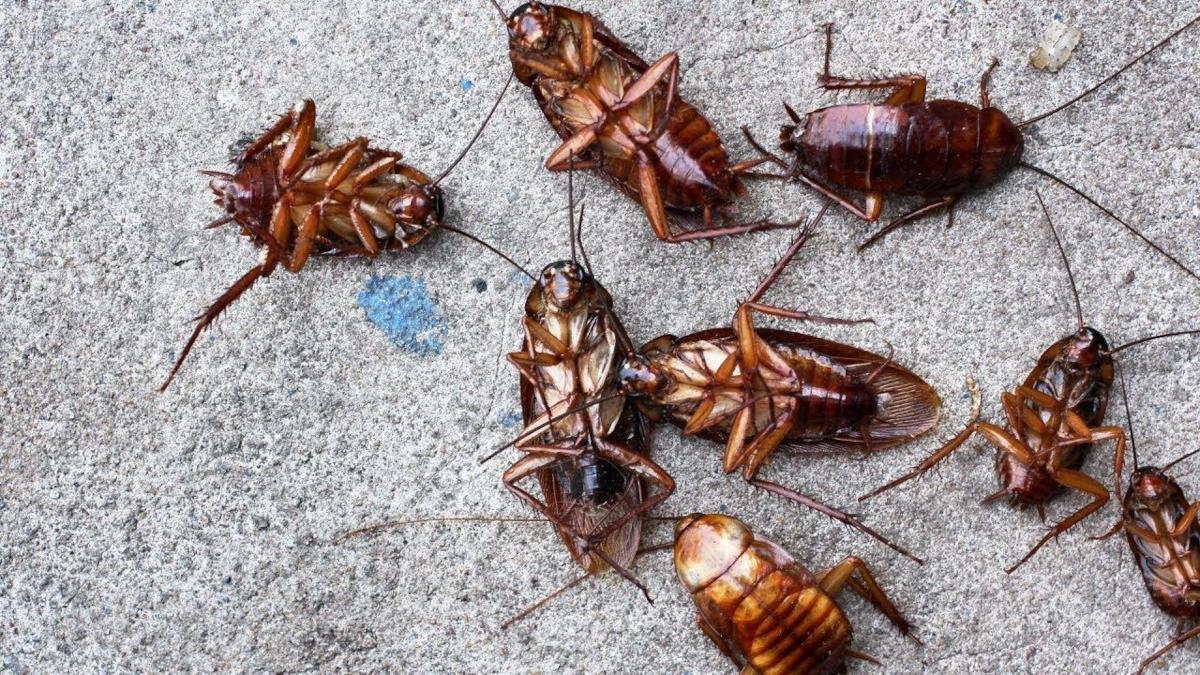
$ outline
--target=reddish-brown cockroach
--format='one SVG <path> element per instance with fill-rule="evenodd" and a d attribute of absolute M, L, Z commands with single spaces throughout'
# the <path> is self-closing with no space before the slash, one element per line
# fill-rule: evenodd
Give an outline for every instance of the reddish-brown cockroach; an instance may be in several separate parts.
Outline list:
<path fill-rule="evenodd" d="M 931 430 L 936 424 L 940 402 L 937 392 L 919 377 L 886 357 L 830 341 L 788 331 L 755 329 L 751 312 L 822 323 L 859 323 L 782 309 L 759 300 L 812 234 L 807 226 L 776 266 L 737 311 L 733 327 L 708 330 L 683 337 L 661 336 L 627 355 L 620 374 L 623 389 L 651 420 L 669 422 L 692 434 L 725 443 L 724 471 L 741 470 L 744 478 L 753 485 L 788 498 L 855 527 L 914 560 L 921 560 L 862 524 L 855 516 L 832 508 L 782 486 L 755 478 L 762 464 L 779 447 L 809 453 L 858 451 L 870 453 L 902 444 Z"/>
<path fill-rule="evenodd" d="M 728 516 L 695 514 L 678 520 L 674 552 L 677 577 L 695 602 L 700 629 L 743 673 L 820 675 L 845 672 L 848 657 L 878 664 L 877 659 L 850 649 L 852 625 L 834 598 L 847 586 L 877 608 L 906 636 L 920 644 L 909 624 L 882 589 L 865 563 L 857 557 L 848 557 L 829 570 L 814 574 L 798 563 L 779 545 L 751 531 L 745 524 Z"/>
<path fill-rule="evenodd" d="M 616 378 L 620 356 L 633 346 L 612 307 L 612 298 L 592 274 L 589 263 L 580 264 L 576 254 L 578 236 L 574 227 L 573 189 L 568 214 L 572 259 L 547 265 L 527 297 L 523 322 L 525 334 L 521 350 L 507 356 L 521 374 L 521 400 L 525 430 L 510 444 L 525 454 L 503 474 L 504 486 L 552 523 L 570 552 L 586 573 L 567 587 L 610 567 L 640 588 L 649 600 L 648 590 L 628 569 L 638 552 L 643 516 L 673 493 L 675 481 L 649 457 L 648 428 L 635 406 L 626 402 Z M 541 500 L 519 484 L 528 477 L 536 477 L 543 495 Z"/>
<path fill-rule="evenodd" d="M 299 272 L 313 254 L 349 255 L 375 257 L 381 252 L 410 249 L 439 227 L 474 240 L 512 263 L 504 254 L 470 234 L 444 223 L 444 193 L 439 185 L 468 153 L 503 99 L 503 90 L 482 125 L 456 160 L 436 180 L 402 162 L 400 153 L 371 148 L 367 139 L 360 137 L 333 148 L 324 148 L 315 141 L 316 109 L 312 100 L 305 100 L 233 158 L 234 173 L 206 171 L 217 204 L 228 214 L 206 225 L 209 229 L 233 222 L 257 245 L 267 248 L 264 260 L 241 277 L 203 313 L 160 390 L 165 392 L 202 332 L 229 306 L 260 279 L 271 275 L 281 263 L 290 272 Z"/>
<path fill-rule="evenodd" d="M 894 220 L 860 246 L 860 251 L 899 227 L 944 208 L 953 224 L 953 207 L 963 195 L 994 184 L 1020 165 L 1059 183 L 1098 208 L 1193 277 L 1200 276 L 1118 216 L 1064 180 L 1022 160 L 1024 145 L 1022 130 L 1070 107 L 1111 81 L 1199 21 L 1199 16 L 1097 84 L 1058 108 L 1017 124 L 989 102 L 988 79 L 999 61 L 994 61 L 981 78 L 981 106 L 946 100 L 925 101 L 926 81 L 920 74 L 871 79 L 852 79 L 831 75 L 832 26 L 827 26 L 826 64 L 818 82 L 826 89 L 895 89 L 883 103 L 839 105 L 817 110 L 801 117 L 790 106 L 784 105 L 793 123 L 783 127 L 780 150 L 792 156 L 790 163 L 765 149 L 743 129 L 749 140 L 762 154 L 783 169 L 784 175 L 756 174 L 804 183 L 867 222 L 875 222 L 883 210 L 885 195 L 916 195 L 929 201 Z M 866 192 L 865 205 L 858 206 L 839 187 Z"/>
<path fill-rule="evenodd" d="M 997 447 L 996 470 L 1001 489 L 984 499 L 985 503 L 1007 497 L 1012 505 L 1022 508 L 1033 505 L 1044 518 L 1044 505 L 1068 488 L 1090 495 L 1091 501 L 1047 532 L 1020 561 L 1006 570 L 1009 574 L 1033 556 L 1041 547 L 1103 507 L 1111 496 L 1103 485 L 1080 470 L 1095 443 L 1114 439 L 1115 494 L 1121 494 L 1120 483 L 1125 451 L 1125 433 L 1119 426 L 1102 426 L 1114 377 L 1114 355 L 1130 347 L 1160 338 L 1198 333 L 1190 331 L 1151 336 L 1111 349 L 1106 338 L 1098 330 L 1085 325 L 1076 286 L 1064 248 L 1039 193 L 1038 198 L 1067 271 L 1076 308 L 1078 330 L 1048 347 L 1018 390 L 1001 394 L 1009 429 L 978 420 L 978 406 L 966 428 L 912 471 L 860 498 L 869 499 L 927 472 L 952 453 L 977 431 Z"/>
<path fill-rule="evenodd" d="M 762 158 L 731 165 L 723 143 L 706 117 L 677 94 L 678 56 L 672 52 L 649 66 L 591 15 L 560 6 L 528 1 L 506 17 L 503 9 L 493 0 L 509 33 L 509 54 L 515 76 L 532 90 L 543 113 L 564 142 L 547 158 L 546 167 L 554 172 L 574 167 L 594 169 L 641 203 L 658 238 L 671 243 L 750 232 L 786 226 L 763 221 L 724 227 L 713 226 L 714 213 L 728 217 L 735 199 L 746 194 L 738 176 L 766 161 Z M 698 228 L 686 218 L 670 218 L 667 210 L 682 214 L 702 214 L 703 228 Z"/>
<path fill-rule="evenodd" d="M 1151 598 L 1162 610 L 1180 622 L 1180 629 L 1176 637 L 1140 664 L 1138 674 L 1144 673 L 1153 662 L 1200 635 L 1200 627 L 1185 629 L 1184 622 L 1200 620 L 1200 525 L 1197 521 L 1200 500 L 1189 504 L 1181 487 L 1168 472 L 1174 465 L 1199 453 L 1193 450 L 1160 468 L 1139 464 L 1132 417 L 1129 411 L 1127 389 L 1122 376 L 1122 390 L 1134 466 L 1134 470 L 1124 499 L 1121 518 L 1109 532 L 1095 539 L 1106 539 L 1119 532 L 1124 532 Z"/>

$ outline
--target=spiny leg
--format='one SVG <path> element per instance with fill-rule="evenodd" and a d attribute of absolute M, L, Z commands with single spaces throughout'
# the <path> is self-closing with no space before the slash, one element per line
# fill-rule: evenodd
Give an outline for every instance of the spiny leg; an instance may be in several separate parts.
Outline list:
<path fill-rule="evenodd" d="M 255 267 L 246 273 L 227 290 L 203 313 L 197 319 L 197 324 L 179 356 L 178 356 L 170 373 L 159 389 L 160 394 L 166 390 L 186 359 L 200 335 L 219 316 L 221 312 L 237 299 L 259 279 L 270 274 L 276 264 L 273 258 Z"/>
<path fill-rule="evenodd" d="M 858 557 L 848 556 L 839 564 L 817 576 L 819 585 L 827 594 L 836 596 L 848 583 L 854 591 L 873 605 L 891 621 L 902 634 L 921 644 L 920 640 L 913 634 L 911 625 L 891 601 L 876 580 L 865 562 Z M 861 582 L 854 579 L 855 571 L 860 576 Z"/>
<path fill-rule="evenodd" d="M 830 63 L 833 45 L 833 23 L 826 23 L 826 46 L 823 72 L 818 76 L 818 81 L 825 89 L 878 89 L 895 88 L 896 90 L 885 102 L 889 105 L 897 105 L 908 102 L 920 102 L 924 100 L 926 85 L 924 75 L 905 75 L 880 78 L 856 79 L 832 76 Z"/>
<path fill-rule="evenodd" d="M 301 115 L 294 108 L 284 115 L 270 128 L 261 136 L 245 148 L 234 160 L 234 164 L 240 167 L 250 159 L 256 156 L 270 145 L 280 136 L 292 127 Z M 313 108 L 313 117 L 315 117 L 315 104 L 310 100 L 305 99 L 301 105 L 303 109 Z"/>
<path fill-rule="evenodd" d="M 1162 648 L 1143 661 L 1139 666 L 1138 675 L 1142 675 L 1153 663 L 1166 654 L 1200 635 L 1200 626 L 1198 626 L 1174 638 Z"/>
<path fill-rule="evenodd" d="M 308 154 L 315 131 L 315 104 L 310 100 L 306 100 L 292 128 L 292 135 L 279 161 L 277 168 L 277 179 L 281 185 L 288 185 L 290 176 Z"/>
<path fill-rule="evenodd" d="M 519 622 L 542 607 L 548 604 L 560 595 L 595 575 L 586 573 L 577 577 L 528 606 L 517 614 L 505 621 L 501 626 L 501 630 L 506 630 L 513 625 Z"/>
<path fill-rule="evenodd" d="M 950 223 L 953 224 L 953 207 L 958 198 L 957 196 L 947 196 L 942 198 L 929 202 L 893 220 L 886 226 L 871 236 L 857 248 L 860 252 L 873 245 L 887 235 L 905 225 L 913 222 L 930 213 L 945 208 L 950 212 Z"/>
<path fill-rule="evenodd" d="M 989 89 L 989 85 L 991 77 L 994 71 L 1000 64 L 999 59 L 994 59 L 982 76 L 980 82 L 981 108 L 986 109 L 991 108 Z"/>
<path fill-rule="evenodd" d="M 874 530 L 862 523 L 857 516 L 841 511 L 786 487 L 760 479 L 748 480 L 751 485 L 791 500 L 801 505 L 821 513 L 860 531 L 890 548 L 900 554 L 920 564 L 925 562 L 905 549 L 893 543 Z"/>
<path fill-rule="evenodd" d="M 623 468 L 633 471 L 640 477 L 659 485 L 659 489 L 655 494 L 646 498 L 636 507 L 618 519 L 589 534 L 589 537 L 595 540 L 601 540 L 624 525 L 648 512 L 671 496 L 675 489 L 675 483 L 672 477 L 654 462 L 646 457 L 601 438 L 596 439 L 600 456 L 613 461 Z"/>
<path fill-rule="evenodd" d="M 1031 558 L 1047 543 L 1103 507 L 1109 500 L 1110 494 L 1099 482 L 1082 472 L 1057 468 L 1052 466 L 1047 468 L 1052 478 L 1061 485 L 1091 495 L 1094 499 L 1053 528 L 1018 562 L 1005 571 L 1010 574 Z"/>

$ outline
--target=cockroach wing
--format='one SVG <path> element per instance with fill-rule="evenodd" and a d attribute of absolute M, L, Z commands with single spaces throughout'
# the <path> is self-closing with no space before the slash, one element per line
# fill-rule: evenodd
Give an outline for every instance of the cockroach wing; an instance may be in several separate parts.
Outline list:
<path fill-rule="evenodd" d="M 780 446 L 791 451 L 811 454 L 874 451 L 884 450 L 906 442 L 933 429 L 937 423 L 941 401 L 936 391 L 920 377 L 883 356 L 836 342 L 789 331 L 760 329 L 758 334 L 786 359 L 802 350 L 814 352 L 845 368 L 849 372 L 865 379 L 879 370 L 868 386 L 877 399 L 878 410 L 868 429 L 868 439 L 856 431 L 842 436 L 816 440 L 785 440 Z M 728 328 L 719 328 L 687 336 L 683 340 L 715 340 L 733 337 L 733 331 Z"/>
<path fill-rule="evenodd" d="M 624 517 L 642 502 L 645 489 L 642 480 L 630 472 L 625 472 L 626 486 L 624 493 L 609 504 L 594 504 L 572 498 L 560 479 L 559 465 L 568 473 L 574 468 L 572 459 L 564 459 L 557 465 L 539 473 L 538 478 L 547 505 L 551 512 L 558 514 L 573 531 L 584 536 Z M 628 568 L 636 556 L 640 542 L 642 519 L 636 517 L 595 545 L 607 557 L 623 567 Z M 607 568 L 607 564 L 598 556 L 582 550 L 576 540 L 560 531 L 560 536 L 573 557 L 586 572 L 597 573 Z"/>

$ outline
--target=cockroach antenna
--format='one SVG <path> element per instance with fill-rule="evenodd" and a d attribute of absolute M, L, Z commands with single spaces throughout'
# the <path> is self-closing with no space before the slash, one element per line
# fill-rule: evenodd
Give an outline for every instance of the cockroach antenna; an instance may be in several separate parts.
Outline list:
<path fill-rule="evenodd" d="M 574 161 L 575 155 L 571 152 L 570 159 L 570 168 L 568 172 L 568 232 L 570 244 L 571 256 L 571 262 L 577 263 L 577 257 L 575 235 L 574 204 L 574 186 L 573 182 L 574 170 Z"/>
<path fill-rule="evenodd" d="M 1039 191 L 1034 190 L 1045 217 L 1048 225 L 1054 237 L 1056 244 L 1068 275 L 1075 306 L 1077 313 L 1078 327 L 1081 331 L 1084 327 L 1084 319 L 1079 296 L 1075 279 L 1062 242 L 1057 231 L 1044 201 Z"/>
<path fill-rule="evenodd" d="M 481 136 L 504 98 L 515 76 L 511 73 L 498 97 L 483 122 L 467 145 L 460 154 L 441 175 L 436 178 L 432 183 L 433 187 L 439 185 L 441 181 L 449 175 L 466 156 Z"/>
<path fill-rule="evenodd" d="M 477 236 L 449 225 L 441 224 L 441 228 L 457 234 L 466 238 L 482 246 L 506 261 L 522 273 L 531 280 L 536 282 L 536 277 L 513 259 L 491 244 Z"/>
<path fill-rule="evenodd" d="M 1114 355 L 1129 348 L 1139 345 L 1165 338 L 1193 335 L 1200 335 L 1200 330 L 1186 330 L 1149 336 L 1132 341 L 1119 346 L 1108 351 L 1108 355 Z"/>
<path fill-rule="evenodd" d="M 559 421 L 586 410 L 591 407 L 626 396 L 622 391 L 614 394 L 589 401 L 576 407 L 569 409 L 557 416 L 552 417 L 540 424 L 527 430 L 520 435 L 479 460 L 479 464 L 485 464 L 505 450 L 515 445 L 523 439 L 535 433 L 548 428 Z"/>
<path fill-rule="evenodd" d="M 491 4 L 495 7 L 501 19 L 502 23 L 507 24 L 508 18 L 507 14 L 497 0 L 491 0 Z"/>
<path fill-rule="evenodd" d="M 1128 399 L 1128 387 L 1124 376 L 1123 369 L 1118 366 L 1116 369 L 1121 386 L 1123 403 L 1127 420 L 1128 433 L 1131 451 L 1133 456 L 1133 464 L 1135 472 L 1140 466 L 1136 445 L 1134 427 Z"/>

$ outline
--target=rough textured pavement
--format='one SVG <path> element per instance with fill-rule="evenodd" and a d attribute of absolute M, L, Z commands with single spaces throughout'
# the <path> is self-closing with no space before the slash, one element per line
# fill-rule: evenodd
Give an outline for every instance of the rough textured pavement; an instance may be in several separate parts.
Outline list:
<path fill-rule="evenodd" d="M 635 568 L 657 599 L 654 607 L 611 573 L 588 582 L 507 632 L 502 621 L 579 572 L 547 525 L 517 523 L 419 525 L 337 546 L 329 540 L 350 528 L 401 516 L 529 516 L 498 482 L 513 453 L 481 467 L 475 458 L 513 436 L 518 419 L 517 374 L 502 356 L 517 345 L 525 283 L 502 262 L 446 232 L 406 256 L 313 261 L 299 276 L 280 272 L 245 296 L 203 340 L 169 393 L 154 394 L 190 328 L 189 319 L 254 263 L 258 252 L 232 229 L 199 230 L 218 214 L 197 169 L 224 167 L 230 146 L 304 97 L 314 98 L 328 139 L 365 135 L 437 173 L 467 141 L 508 74 L 504 33 L 490 5 L 481 2 L 267 3 L 221 1 L 205 5 L 173 2 L 5 2 L 0 8 L 0 420 L 0 667 L 11 671 L 318 670 L 728 672 L 729 666 L 698 630 L 666 554 L 644 558 Z M 773 292 L 773 301 L 828 314 L 875 317 L 877 326 L 806 330 L 896 356 L 944 393 L 943 425 L 932 436 L 870 459 L 774 457 L 763 474 L 862 513 L 870 524 L 929 558 L 922 568 L 825 518 L 763 495 L 720 473 L 717 446 L 660 429 L 654 455 L 680 484 L 664 515 L 716 510 L 738 515 L 816 569 L 859 554 L 918 626 L 923 648 L 903 640 L 863 601 L 846 599 L 858 648 L 881 659 L 886 673 L 1124 673 L 1171 635 L 1175 624 L 1150 604 L 1122 541 L 1086 542 L 1111 523 L 1115 509 L 1066 535 L 1012 577 L 1003 573 L 1044 531 L 1035 513 L 977 504 L 994 489 L 990 446 L 974 440 L 935 475 L 859 508 L 854 498 L 913 464 L 961 427 L 969 414 L 968 375 L 982 383 L 986 418 L 1000 419 L 999 393 L 1023 378 L 1042 349 L 1074 327 L 1067 281 L 1033 194 L 1040 187 L 1068 245 L 1089 320 L 1116 341 L 1197 325 L 1200 287 L 1071 194 L 1025 172 L 961 204 L 953 230 L 931 219 L 860 255 L 852 249 L 872 228 L 837 211 Z M 595 2 L 587 6 L 647 58 L 679 50 L 683 93 L 710 115 L 739 159 L 750 151 L 735 130 L 744 123 L 771 139 L 783 118 L 781 99 L 808 110 L 842 99 L 817 90 L 824 21 L 839 25 L 835 62 L 844 73 L 926 72 L 931 96 L 976 100 L 979 74 L 998 56 L 992 100 L 1019 120 L 1063 102 L 1196 14 L 1194 2 L 750 2 Z M 1200 31 L 1193 31 L 1101 93 L 1029 133 L 1027 158 L 1076 182 L 1196 267 L 1200 120 L 1195 67 Z M 675 248 L 658 243 L 635 205 L 595 177 L 585 177 L 588 252 L 635 340 L 721 325 L 791 240 L 787 232 Z M 469 160 L 447 181 L 452 222 L 489 239 L 533 269 L 565 256 L 565 179 L 540 169 L 556 141 L 526 90 L 516 87 Z M 1196 446 L 1200 343 L 1174 339 L 1124 354 L 1143 460 L 1164 461 Z M 1054 76 L 1026 64 L 1045 24 L 1058 15 L 1085 34 L 1072 62 Z M 820 204 L 797 186 L 756 185 L 743 213 L 793 217 Z M 1169 672 L 1194 672 L 1200 644 L 1168 660 Z M 1107 484 L 1113 475 L 1107 448 L 1086 465 Z M 1056 521 L 1084 502 L 1070 496 L 1049 509 Z M 1200 492 L 1200 473 L 1181 465 L 1183 483 Z M 669 539 L 670 525 L 654 523 L 646 540 Z"/>

